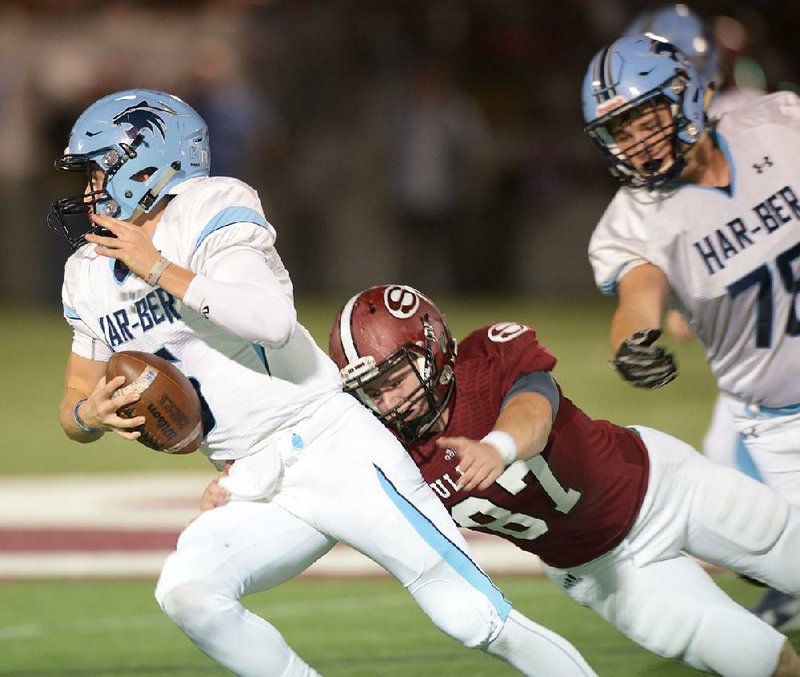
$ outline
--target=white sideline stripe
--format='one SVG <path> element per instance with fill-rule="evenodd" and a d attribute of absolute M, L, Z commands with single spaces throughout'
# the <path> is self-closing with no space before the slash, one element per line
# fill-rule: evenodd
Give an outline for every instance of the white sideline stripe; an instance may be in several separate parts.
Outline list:
<path fill-rule="evenodd" d="M 197 514 L 199 498 L 203 489 L 216 474 L 211 467 L 208 472 L 189 472 L 38 476 L 15 476 L 0 478 L 0 494 L 3 498 L 0 528 L 152 529 L 180 531 Z M 0 579 L 73 577 L 80 578 L 156 577 L 168 552 L 22 552 L 4 553 L 0 552 Z M 490 575 L 507 574 L 538 574 L 541 570 L 537 558 L 521 551 L 501 538 L 465 531 L 474 558 Z M 332 576 L 373 576 L 386 575 L 382 569 L 362 555 L 343 545 L 338 545 L 308 570 L 305 575 Z"/>
<path fill-rule="evenodd" d="M 29 476 L 0 478 L 0 493 L 6 503 L 0 515 L 0 527 L 35 527 L 42 528 L 64 526 L 79 528 L 96 527 L 123 528 L 182 529 L 197 512 L 202 490 L 216 474 L 211 468 L 209 472 L 108 474 L 64 476 Z"/>
<path fill-rule="evenodd" d="M 17 553 L 0 555 L 0 579 L 94 578 L 157 577 L 169 552 L 149 552 L 101 553 Z M 490 537 L 490 540 L 469 541 L 474 560 L 490 575 L 541 575 L 541 568 L 538 558 L 519 550 L 501 539 Z M 346 577 L 389 576 L 383 569 L 360 553 L 344 545 L 340 544 L 304 572 L 302 576 Z"/>
<path fill-rule="evenodd" d="M 3 498 L 3 509 L 0 513 L 0 528 L 79 528 L 181 530 L 197 513 L 197 507 L 202 490 L 216 473 L 211 469 L 207 472 L 142 473 L 41 476 L 15 476 L 0 478 L 0 494 Z M 4 553 L 0 552 L 0 579 L 95 578 L 157 577 L 168 552 L 98 552 Z M 490 575 L 540 575 L 542 571 L 538 558 L 520 550 L 501 538 L 474 532 L 463 531 L 474 559 Z M 344 545 L 338 545 L 303 574 L 307 576 L 336 577 L 385 576 L 385 571 L 366 557 Z M 711 570 L 720 569 L 704 565 Z"/>
<path fill-rule="evenodd" d="M 139 629 L 153 630 L 157 625 L 166 627 L 173 625 L 162 612 L 135 616 L 87 618 L 62 622 L 42 623 L 35 623 L 13 626 L 0 626 L 0 642 L 6 641 L 33 640 L 43 637 L 83 635 L 107 632 L 126 632 Z M 275 622 L 283 618 L 302 616 L 321 611 L 326 612 L 336 612 L 357 610 L 378 605 L 382 608 L 396 608 L 410 603 L 410 597 L 404 591 L 396 594 L 387 594 L 369 597 L 355 596 L 343 598 L 302 602 L 261 603 L 247 606 L 256 612 L 267 615 Z"/>

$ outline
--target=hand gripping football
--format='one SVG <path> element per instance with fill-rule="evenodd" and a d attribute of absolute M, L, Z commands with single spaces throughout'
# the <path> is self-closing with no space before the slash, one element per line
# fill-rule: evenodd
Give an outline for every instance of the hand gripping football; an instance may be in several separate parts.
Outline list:
<path fill-rule="evenodd" d="M 114 397 L 134 390 L 140 394 L 139 400 L 118 410 L 118 414 L 125 419 L 143 415 L 147 421 L 135 430 L 142 432 L 137 441 L 152 449 L 171 454 L 187 454 L 196 450 L 202 438 L 202 421 L 200 401 L 197 392 L 187 377 L 170 362 L 149 353 L 133 351 L 122 351 L 112 355 L 107 364 L 106 373 L 107 382 L 117 376 L 125 376 L 125 385 L 115 392 Z"/>

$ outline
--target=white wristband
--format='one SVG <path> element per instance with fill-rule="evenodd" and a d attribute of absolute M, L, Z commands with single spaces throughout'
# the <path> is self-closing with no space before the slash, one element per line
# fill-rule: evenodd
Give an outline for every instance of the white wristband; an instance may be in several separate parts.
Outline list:
<path fill-rule="evenodd" d="M 166 269 L 173 263 L 164 256 L 160 256 L 159 260 L 155 263 L 144 277 L 144 281 L 149 285 L 155 287 L 160 278 Z"/>
<path fill-rule="evenodd" d="M 518 448 L 516 442 L 511 434 L 507 432 L 499 430 L 493 430 L 482 438 L 480 442 L 492 445 L 499 452 L 506 467 L 517 461 Z"/>

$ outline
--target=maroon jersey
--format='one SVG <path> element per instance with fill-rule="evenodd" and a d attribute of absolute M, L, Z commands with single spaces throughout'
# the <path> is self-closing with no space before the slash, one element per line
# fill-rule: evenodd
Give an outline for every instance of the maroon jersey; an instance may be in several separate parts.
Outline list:
<path fill-rule="evenodd" d="M 512 464 L 490 488 L 465 494 L 455 487 L 459 478 L 458 459 L 453 450 L 436 448 L 435 440 L 442 435 L 480 439 L 492 429 L 499 415 L 504 397 L 520 374 L 552 370 L 557 359 L 540 344 L 532 327 L 505 322 L 475 331 L 459 344 L 456 365 L 456 389 L 446 430 L 416 444 L 409 451 L 427 481 L 460 526 L 499 535 L 551 565 L 565 568 L 588 562 L 615 547 L 631 529 L 644 497 L 648 476 L 648 454 L 637 432 L 605 421 L 591 419 L 559 391 L 558 412 L 543 454 Z"/>

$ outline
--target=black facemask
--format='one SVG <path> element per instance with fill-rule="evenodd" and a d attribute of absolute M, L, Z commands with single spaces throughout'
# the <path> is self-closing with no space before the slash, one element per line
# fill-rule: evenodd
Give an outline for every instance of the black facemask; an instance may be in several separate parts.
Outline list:
<path fill-rule="evenodd" d="M 110 231 L 94 224 L 89 217 L 91 204 L 86 202 L 83 196 L 60 199 L 53 203 L 47 217 L 47 225 L 55 232 L 65 239 L 72 249 L 76 250 L 86 243 L 85 234 L 91 233 L 109 237 L 116 237 Z"/>

